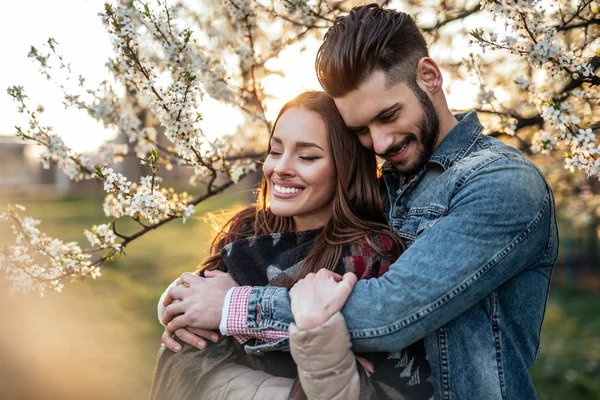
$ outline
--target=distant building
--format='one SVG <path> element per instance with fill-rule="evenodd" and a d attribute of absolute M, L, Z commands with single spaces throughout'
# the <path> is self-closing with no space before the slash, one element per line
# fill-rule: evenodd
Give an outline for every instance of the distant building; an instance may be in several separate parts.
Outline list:
<path fill-rule="evenodd" d="M 20 139 L 14 136 L 0 136 L 0 187 L 17 186 L 32 184 L 36 184 L 38 180 L 35 168 L 27 162 L 26 156 L 26 152 L 28 145 Z"/>
<path fill-rule="evenodd" d="M 78 182 L 71 181 L 60 169 L 53 165 L 48 169 L 43 168 L 38 158 L 40 147 L 28 141 L 24 141 L 16 136 L 0 135 L 0 202 L 8 199 L 12 201 L 21 198 L 49 198 L 64 197 L 70 194 L 100 196 L 104 195 L 101 184 L 94 180 Z M 190 187 L 189 180 L 193 172 L 190 167 L 176 165 L 168 172 L 163 166 L 158 173 L 164 180 L 162 187 L 173 187 L 180 189 L 187 187 L 193 192 L 203 186 Z M 124 158 L 123 162 L 110 165 L 117 172 L 121 172 L 131 181 L 138 182 L 140 177 L 151 174 L 150 167 L 140 164 L 139 158 L 130 156 Z M 248 191 L 248 202 L 253 200 L 252 190 L 257 184 L 261 176 L 260 171 L 243 181 L 232 190 Z M 169 144 L 163 134 L 159 134 L 159 140 L 164 147 L 168 147 Z M 100 162 L 96 154 L 88 154 L 94 162 Z M 129 154 L 134 156 L 135 152 L 130 144 Z M 116 142 L 125 142 L 125 138 L 121 137 Z"/>
<path fill-rule="evenodd" d="M 0 135 L 0 196 L 5 197 L 19 197 L 31 195 L 46 197 L 64 196 L 68 193 L 72 183 L 65 174 L 53 165 L 48 171 L 44 169 L 36 156 L 38 147 L 32 143 L 23 140 L 15 136 L 5 135 Z"/>

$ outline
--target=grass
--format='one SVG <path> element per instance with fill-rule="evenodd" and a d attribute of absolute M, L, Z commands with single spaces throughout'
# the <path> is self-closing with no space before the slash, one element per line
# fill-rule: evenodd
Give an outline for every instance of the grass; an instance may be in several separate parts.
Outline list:
<path fill-rule="evenodd" d="M 600 296 L 592 294 L 575 287 L 553 288 L 547 310 L 542 332 L 542 345 L 539 358 L 531 373 L 540 399 L 554 399 L 587 400 L 600 399 Z"/>
<path fill-rule="evenodd" d="M 215 197 L 198 206 L 193 217 L 184 224 L 179 220 L 173 221 L 137 239 L 128 246 L 126 255 L 104 265 L 101 278 L 66 285 L 62 293 L 48 293 L 42 300 L 36 294 L 9 296 L 6 289 L 0 289 L 0 320 L 3 324 L 0 337 L 0 399 L 146 399 L 151 382 L 162 329 L 156 318 L 156 303 L 164 288 L 182 272 L 193 270 L 206 254 L 213 231 L 205 219 L 207 212 L 232 209 L 247 202 L 247 194 L 233 190 Z M 41 231 L 66 241 L 77 240 L 86 247 L 83 229 L 108 221 L 102 212 L 102 201 L 95 199 L 73 199 L 60 201 L 22 202 L 27 208 L 26 214 L 42 220 Z M 0 244 L 12 238 L 8 228 L 0 221 Z M 119 226 L 126 232 L 136 228 L 136 223 Z"/>
<path fill-rule="evenodd" d="M 162 329 L 156 318 L 156 301 L 168 283 L 184 271 L 193 270 L 206 253 L 212 232 L 203 215 L 210 211 L 232 208 L 247 201 L 247 195 L 232 190 L 199 206 L 194 217 L 185 224 L 174 221 L 132 243 L 126 250 L 126 255 L 105 266 L 101 278 L 67 285 L 63 293 L 49 293 L 43 300 L 34 294 L 10 297 L 5 289 L 0 289 L 0 355 L 0 399 L 146 399 L 151 382 Z M 600 297 L 580 289 L 556 286 L 551 293 L 544 326 L 542 347 L 538 362 L 531 372 L 540 399 L 600 399 Z M 70 200 L 27 202 L 28 214 L 42 219 L 41 230 L 66 240 L 83 240 L 82 230 L 106 221 L 101 209 L 101 199 L 72 199 Z M 0 225 L 0 243 L 12 236 Z M 135 225 L 123 224 L 122 229 L 135 229 Z"/>

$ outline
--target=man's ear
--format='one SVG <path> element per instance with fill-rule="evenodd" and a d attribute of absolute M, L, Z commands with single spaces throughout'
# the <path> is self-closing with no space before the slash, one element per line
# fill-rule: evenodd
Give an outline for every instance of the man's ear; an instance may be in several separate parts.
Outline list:
<path fill-rule="evenodd" d="M 438 92 L 442 89 L 443 77 L 441 72 L 434 60 L 428 57 L 424 57 L 419 60 L 417 66 L 416 77 L 417 83 L 421 88 L 429 94 L 432 95 Z"/>

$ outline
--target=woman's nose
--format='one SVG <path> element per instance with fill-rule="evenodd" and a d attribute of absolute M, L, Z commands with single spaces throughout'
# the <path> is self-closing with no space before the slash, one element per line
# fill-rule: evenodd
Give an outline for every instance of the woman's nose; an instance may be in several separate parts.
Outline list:
<path fill-rule="evenodd" d="M 289 176 L 294 174 L 294 170 L 292 161 L 290 157 L 286 155 L 282 155 L 282 157 L 278 160 L 276 165 L 275 166 L 274 171 L 277 175 L 284 176 Z"/>

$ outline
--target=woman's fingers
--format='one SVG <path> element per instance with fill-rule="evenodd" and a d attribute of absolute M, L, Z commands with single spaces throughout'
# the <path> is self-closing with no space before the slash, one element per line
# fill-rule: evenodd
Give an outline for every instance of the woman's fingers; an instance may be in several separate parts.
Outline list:
<path fill-rule="evenodd" d="M 330 270 L 323 268 L 316 272 L 318 273 L 311 275 L 315 275 L 315 278 L 327 278 L 331 277 L 334 281 L 338 282 L 342 280 L 343 279 L 342 275 L 336 273 Z"/>
<path fill-rule="evenodd" d="M 341 310 L 346 302 L 352 291 L 354 286 L 357 281 L 356 275 L 352 273 L 346 273 L 341 281 L 336 284 L 331 302 L 332 311 L 336 312 Z"/>
<path fill-rule="evenodd" d="M 374 365 L 370 362 L 365 359 L 365 358 L 358 356 L 355 355 L 356 360 L 360 363 L 366 372 L 367 374 L 367 376 L 371 376 L 374 372 Z"/>

